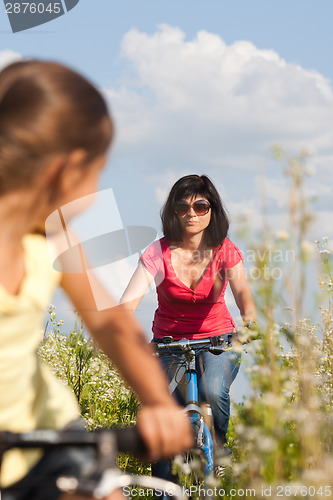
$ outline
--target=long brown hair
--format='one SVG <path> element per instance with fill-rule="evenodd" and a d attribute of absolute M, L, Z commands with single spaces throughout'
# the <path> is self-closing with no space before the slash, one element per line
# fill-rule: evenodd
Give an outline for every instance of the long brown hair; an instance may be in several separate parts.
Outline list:
<path fill-rule="evenodd" d="M 76 149 L 83 149 L 87 152 L 86 163 L 106 152 L 111 142 L 113 134 L 113 127 L 106 103 L 98 90 L 82 76 L 67 67 L 55 62 L 29 60 L 14 63 L 8 66 L 0 73 L 0 195 L 11 190 L 23 187 L 30 184 L 42 168 L 48 158 L 57 153 L 69 153 Z"/>
<path fill-rule="evenodd" d="M 182 240 L 182 233 L 178 218 L 174 210 L 175 202 L 183 199 L 190 198 L 200 195 L 209 201 L 211 208 L 211 219 L 209 225 L 205 230 L 208 246 L 216 247 L 222 244 L 228 233 L 229 225 L 229 219 L 219 194 L 209 177 L 205 175 L 198 175 L 194 174 L 182 177 L 172 186 L 166 202 L 161 211 L 161 217 L 164 236 L 170 241 L 178 242 Z"/>

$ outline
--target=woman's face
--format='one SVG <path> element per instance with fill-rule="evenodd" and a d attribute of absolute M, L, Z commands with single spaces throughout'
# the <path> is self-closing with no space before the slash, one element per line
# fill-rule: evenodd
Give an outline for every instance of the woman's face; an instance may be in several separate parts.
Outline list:
<path fill-rule="evenodd" d="M 177 213 L 178 218 L 183 234 L 194 235 L 203 232 L 208 226 L 210 222 L 211 218 L 211 209 L 209 203 L 207 199 L 201 196 L 197 196 L 189 198 L 185 198 L 176 203 L 176 205 L 181 205 L 180 213 Z M 184 215 L 183 213 L 187 207 L 188 209 Z M 186 204 L 185 203 L 189 206 L 186 207 L 182 206 Z"/>

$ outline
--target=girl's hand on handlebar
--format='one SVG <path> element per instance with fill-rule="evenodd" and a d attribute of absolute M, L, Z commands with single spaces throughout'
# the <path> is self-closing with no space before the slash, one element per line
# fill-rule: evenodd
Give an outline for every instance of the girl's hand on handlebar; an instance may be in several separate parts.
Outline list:
<path fill-rule="evenodd" d="M 190 449 L 193 444 L 193 436 L 191 424 L 181 407 L 173 403 L 169 405 L 147 405 L 143 406 L 138 415 L 137 424 L 139 431 L 147 446 L 149 458 L 154 461 L 164 457 L 169 457 Z"/>

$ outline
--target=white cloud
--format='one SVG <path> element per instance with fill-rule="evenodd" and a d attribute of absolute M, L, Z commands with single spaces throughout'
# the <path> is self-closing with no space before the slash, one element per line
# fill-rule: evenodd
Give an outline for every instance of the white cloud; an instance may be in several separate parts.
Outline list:
<path fill-rule="evenodd" d="M 333 239 L 333 209 L 329 210 L 321 210 L 317 211 L 316 215 L 316 219 L 314 227 L 312 228 L 311 235 L 313 240 L 320 240 L 323 236 L 327 236 L 332 243 Z"/>
<path fill-rule="evenodd" d="M 333 94 L 329 81 L 316 71 L 304 69 L 296 64 L 288 63 L 272 50 L 260 50 L 248 41 L 238 41 L 228 46 L 220 36 L 203 31 L 199 32 L 193 40 L 185 40 L 185 34 L 178 28 L 162 25 L 152 36 L 133 29 L 124 36 L 122 43 L 122 55 L 130 63 L 131 77 L 124 81 L 121 88 L 110 91 L 118 126 L 118 148 L 128 152 L 143 153 L 151 163 L 169 167 L 175 164 L 200 165 L 215 169 L 228 166 L 252 169 L 257 166 L 258 160 L 273 142 L 279 141 L 285 146 L 295 150 L 303 146 L 333 150 Z"/>
<path fill-rule="evenodd" d="M 0 51 L 0 70 L 1 70 L 6 66 L 21 59 L 22 59 L 22 57 L 19 53 L 9 50 L 4 50 Z"/>
<path fill-rule="evenodd" d="M 157 185 L 155 189 L 155 195 L 157 200 L 161 206 L 165 203 L 171 187 L 179 178 L 186 174 L 186 172 L 176 171 L 168 169 L 167 171 L 163 173 L 163 184 L 159 185 L 160 175 L 155 175 L 155 178 Z M 150 175 L 149 180 L 148 177 L 146 181 L 153 182 L 154 178 Z"/>
<path fill-rule="evenodd" d="M 256 179 L 258 191 L 262 193 L 263 198 L 261 203 L 264 203 L 272 199 L 274 200 L 279 208 L 284 208 L 287 206 L 289 194 L 285 178 L 277 178 L 257 177 Z"/>
<path fill-rule="evenodd" d="M 181 29 L 162 24 L 152 35 L 132 29 L 123 37 L 121 54 L 128 65 L 128 72 L 119 86 L 109 90 L 118 130 L 118 140 L 114 157 L 140 163 L 142 183 L 141 191 L 146 190 L 149 204 L 149 190 L 155 193 L 155 199 L 162 205 L 172 184 L 181 176 L 192 173 L 206 173 L 212 178 L 226 204 L 232 220 L 232 232 L 238 218 L 248 218 L 251 228 L 256 229 L 262 224 L 263 191 L 259 180 L 261 171 L 265 176 L 268 218 L 272 230 L 284 230 L 288 225 L 289 181 L 283 174 L 285 165 L 272 160 L 269 150 L 273 143 L 280 143 L 287 154 L 293 155 L 306 147 L 314 152 L 307 162 L 314 175 L 306 180 L 306 194 L 318 198 L 312 208 L 319 213 L 311 235 L 316 231 L 320 234 L 331 233 L 332 209 L 331 195 L 333 182 L 333 92 L 329 80 L 319 73 L 288 62 L 273 50 L 261 50 L 249 41 L 238 41 L 228 46 L 219 35 L 201 31 L 189 40 Z"/>

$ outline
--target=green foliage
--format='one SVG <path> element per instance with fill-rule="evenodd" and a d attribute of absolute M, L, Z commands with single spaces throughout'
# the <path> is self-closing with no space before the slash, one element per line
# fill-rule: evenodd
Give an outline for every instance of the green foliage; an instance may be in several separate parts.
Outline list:
<path fill-rule="evenodd" d="M 135 395 L 126 385 L 108 359 L 99 349 L 93 341 L 84 337 L 83 330 L 83 325 L 79 318 L 69 334 L 64 336 L 61 332 L 63 321 L 57 322 L 55 307 L 51 305 L 49 311 L 49 321 L 45 332 L 44 339 L 39 351 L 40 358 L 48 364 L 53 372 L 66 384 L 72 389 L 79 403 L 82 416 L 86 423 L 87 429 L 106 428 L 118 425 L 130 426 L 135 421 L 137 412 L 139 407 L 139 403 Z M 123 454 L 119 456 L 119 465 L 125 470 L 135 473 L 145 474 L 149 472 L 148 466 L 129 456 Z"/>
<path fill-rule="evenodd" d="M 327 238 L 316 242 L 321 256 L 320 284 L 323 292 L 324 306 L 321 306 L 321 320 L 317 323 L 302 317 L 306 287 L 307 266 L 315 252 L 315 247 L 306 240 L 312 217 L 310 204 L 312 200 L 307 197 L 305 183 L 309 171 L 306 164 L 307 155 L 303 152 L 297 157 L 288 157 L 279 147 L 275 157 L 286 165 L 285 173 L 290 182 L 289 205 L 289 230 L 273 234 L 270 225 L 266 225 L 258 236 L 247 241 L 255 256 L 252 284 L 260 317 L 259 339 L 246 346 L 249 358 L 248 375 L 251 386 L 251 392 L 244 402 L 236 406 L 229 434 L 229 444 L 233 451 L 234 460 L 232 481 L 239 486 L 255 488 L 257 498 L 265 498 L 261 488 L 273 488 L 272 498 L 277 497 L 278 486 L 285 488 L 296 498 L 321 498 L 325 487 L 332 485 L 331 469 L 333 465 L 332 446 L 331 411 L 333 399 L 332 361 L 333 357 L 332 275 L 330 255 Z M 286 259 L 280 264 L 272 257 L 281 250 L 293 256 L 291 260 Z M 280 325 L 284 310 L 292 316 L 291 322 Z M 297 485 L 303 486 L 303 490 L 297 489 Z M 311 495 L 306 494 L 312 486 Z"/>
<path fill-rule="evenodd" d="M 51 306 L 49 313 L 52 320 L 53 329 L 49 332 L 40 349 L 40 355 L 43 360 L 48 363 L 54 373 L 73 390 L 80 406 L 82 415 L 87 423 L 88 428 L 107 427 L 115 425 L 129 425 L 135 418 L 138 407 L 137 399 L 123 381 L 108 359 L 91 340 L 84 338 L 82 322 L 79 328 L 75 325 L 69 335 L 62 335 L 57 326 L 55 315 L 54 306 Z"/>

